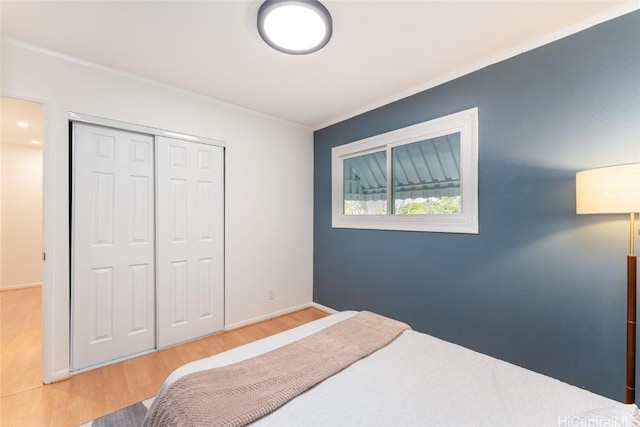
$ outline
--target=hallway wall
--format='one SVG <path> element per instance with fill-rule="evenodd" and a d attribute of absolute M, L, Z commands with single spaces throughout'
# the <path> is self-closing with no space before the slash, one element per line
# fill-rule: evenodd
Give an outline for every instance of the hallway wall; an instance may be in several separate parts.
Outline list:
<path fill-rule="evenodd" d="M 41 283 L 42 279 L 41 263 L 42 245 L 42 149 L 38 147 L 25 146 L 16 144 L 2 143 L 0 147 L 1 155 L 1 202 L 2 210 L 1 223 L 2 231 L 0 235 L 2 269 L 0 275 L 0 289 L 17 288 Z"/>

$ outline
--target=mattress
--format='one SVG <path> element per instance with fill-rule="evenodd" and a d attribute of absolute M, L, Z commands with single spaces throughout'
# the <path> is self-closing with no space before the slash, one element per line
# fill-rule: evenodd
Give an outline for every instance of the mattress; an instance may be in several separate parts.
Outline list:
<path fill-rule="evenodd" d="M 416 331 L 406 330 L 390 344 L 352 365 L 290 401 L 280 408 L 251 424 L 257 426 L 525 426 L 545 426 L 604 425 L 627 426 L 640 425 L 640 416 L 636 405 L 626 405 L 560 381 Z M 338 313 L 293 329 L 181 367 L 171 374 L 160 389 L 159 396 L 172 383 L 181 377 L 190 373 L 234 363 L 274 349 L 316 332 L 330 325 L 353 316 L 356 312 L 348 311 Z"/>

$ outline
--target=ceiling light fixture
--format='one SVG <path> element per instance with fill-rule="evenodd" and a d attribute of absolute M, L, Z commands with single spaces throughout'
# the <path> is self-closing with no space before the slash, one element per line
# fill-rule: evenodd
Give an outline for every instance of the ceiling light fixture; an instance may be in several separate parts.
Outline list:
<path fill-rule="evenodd" d="M 26 128 L 30 127 L 29 126 L 29 123 L 25 121 L 20 121 L 17 123 L 19 127 Z"/>
<path fill-rule="evenodd" d="M 41 144 L 40 141 L 36 140 L 32 140 L 32 145 L 39 146 Z"/>
<path fill-rule="evenodd" d="M 332 35 L 332 18 L 326 7 L 316 0 L 267 0 L 259 8 L 257 25 L 259 34 L 266 43 L 275 49 L 288 54 L 301 55 L 316 52 L 328 43 Z"/>

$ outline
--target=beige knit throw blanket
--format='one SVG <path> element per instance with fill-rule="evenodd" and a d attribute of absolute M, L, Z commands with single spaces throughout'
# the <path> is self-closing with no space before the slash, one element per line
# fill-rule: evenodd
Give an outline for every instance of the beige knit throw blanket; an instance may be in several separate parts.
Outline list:
<path fill-rule="evenodd" d="M 314 334 L 274 350 L 238 363 L 189 374 L 173 382 L 159 398 L 150 415 L 149 426 L 172 426 L 243 426 L 273 411 L 295 397 L 322 381 L 388 344 L 410 326 L 400 322 L 368 312 L 362 312 L 328 327 Z"/>

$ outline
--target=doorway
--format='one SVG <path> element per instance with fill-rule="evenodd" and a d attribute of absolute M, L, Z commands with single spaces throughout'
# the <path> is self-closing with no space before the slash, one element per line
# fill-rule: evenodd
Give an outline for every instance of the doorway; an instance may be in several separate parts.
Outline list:
<path fill-rule="evenodd" d="M 0 358 L 0 396 L 6 396 L 42 385 L 42 248 L 43 152 L 42 145 L 44 141 L 43 130 L 44 105 L 8 97 L 0 97 L 1 120 L 0 145 Z"/>

